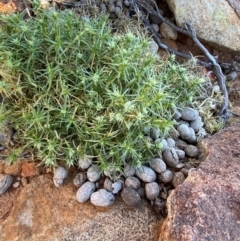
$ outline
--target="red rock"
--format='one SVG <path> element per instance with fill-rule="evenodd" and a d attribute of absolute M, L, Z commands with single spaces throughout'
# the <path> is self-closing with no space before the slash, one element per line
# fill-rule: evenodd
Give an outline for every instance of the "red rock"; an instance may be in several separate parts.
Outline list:
<path fill-rule="evenodd" d="M 39 175 L 39 170 L 37 166 L 37 163 L 31 162 L 23 162 L 22 165 L 22 169 L 21 176 L 24 177 L 34 176 Z"/>
<path fill-rule="evenodd" d="M 15 162 L 11 165 L 5 168 L 4 173 L 5 171 L 5 174 L 15 175 L 19 175 L 21 172 L 22 163 L 21 161 L 17 161 Z"/>
<path fill-rule="evenodd" d="M 205 148 L 207 155 L 206 159 L 200 165 L 197 169 L 191 169 L 185 182 L 177 187 L 168 198 L 167 203 L 168 215 L 162 226 L 159 241 L 207 241 L 205 240 L 228 241 L 239 240 L 240 234 L 239 224 L 240 212 L 240 123 L 219 132 L 201 143 Z"/>

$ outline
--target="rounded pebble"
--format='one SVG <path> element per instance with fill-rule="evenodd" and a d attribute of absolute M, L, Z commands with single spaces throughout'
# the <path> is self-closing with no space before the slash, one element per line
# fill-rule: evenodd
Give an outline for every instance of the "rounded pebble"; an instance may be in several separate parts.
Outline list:
<path fill-rule="evenodd" d="M 146 188 L 140 187 L 136 190 L 140 197 L 143 198 L 146 196 L 145 189 Z"/>
<path fill-rule="evenodd" d="M 165 150 L 163 153 L 163 158 L 166 164 L 170 167 L 175 167 L 179 162 L 179 158 L 175 149 L 172 148 L 172 149 Z"/>
<path fill-rule="evenodd" d="M 128 177 L 134 176 L 136 171 L 135 167 L 131 165 L 127 165 L 125 166 L 123 171 L 125 176 Z"/>
<path fill-rule="evenodd" d="M 196 132 L 200 132 L 198 131 L 203 127 L 203 123 L 201 118 L 199 115 L 196 120 L 192 121 L 191 121 L 189 126 Z"/>
<path fill-rule="evenodd" d="M 158 158 L 152 158 L 149 163 L 150 167 L 155 171 L 158 173 L 161 173 L 165 171 L 166 169 L 166 165 L 164 161 L 162 159 Z"/>
<path fill-rule="evenodd" d="M 198 111 L 194 109 L 189 107 L 186 107 L 184 108 L 180 110 L 179 110 L 182 116 L 181 115 L 181 119 L 188 121 L 193 121 L 197 119 L 199 115 Z"/>
<path fill-rule="evenodd" d="M 153 183 L 147 183 L 145 186 L 145 190 L 147 199 L 151 201 L 152 201 L 157 197 L 158 197 L 160 192 L 160 188 L 158 184 L 155 182 L 151 182 Z"/>
<path fill-rule="evenodd" d="M 101 189 L 96 192 L 93 192 L 91 195 L 90 200 L 93 205 L 103 207 L 109 206 L 113 204 L 115 200 L 115 198 L 113 194 L 104 189 Z"/>
<path fill-rule="evenodd" d="M 178 157 L 180 160 L 185 158 L 185 152 L 182 150 L 178 150 L 177 148 L 176 152 L 178 156 Z"/>
<path fill-rule="evenodd" d="M 131 6 L 130 5 L 130 2 L 127 0 L 126 0 L 122 3 L 127 7 Z"/>
<path fill-rule="evenodd" d="M 107 8 L 105 4 L 103 3 L 101 3 L 100 8 L 101 12 L 103 13 L 107 13 Z"/>
<path fill-rule="evenodd" d="M 111 192 L 115 189 L 112 187 L 113 182 L 109 179 L 111 178 L 106 177 L 108 178 L 105 178 L 103 186 L 105 187 L 103 188 L 110 192 Z"/>
<path fill-rule="evenodd" d="M 192 157 L 196 157 L 198 154 L 198 148 L 195 146 L 191 145 L 187 145 L 184 149 L 185 152 L 187 156 Z"/>
<path fill-rule="evenodd" d="M 54 175 L 53 180 L 54 184 L 56 187 L 60 187 L 62 184 L 64 180 L 67 176 L 67 172 L 66 168 L 62 166 L 58 166 L 58 167 L 54 169 Z"/>
<path fill-rule="evenodd" d="M 117 194 L 123 187 L 123 182 L 121 180 L 114 182 L 112 185 L 113 189 L 112 193 L 115 194 Z"/>
<path fill-rule="evenodd" d="M 180 172 L 182 172 L 185 177 L 189 176 L 188 175 L 188 173 L 190 169 L 189 169 L 185 167 L 181 169 Z"/>
<path fill-rule="evenodd" d="M 108 6 L 108 12 L 111 13 L 115 13 L 115 5 L 110 3 Z"/>
<path fill-rule="evenodd" d="M 178 131 L 181 138 L 186 141 L 190 143 L 192 143 L 196 142 L 196 136 L 194 130 L 190 127 L 189 127 L 184 124 L 180 124 L 177 128 Z"/>
<path fill-rule="evenodd" d="M 78 188 L 84 184 L 87 179 L 87 177 L 86 173 L 80 172 L 76 174 L 73 180 L 73 184 Z"/>
<path fill-rule="evenodd" d="M 171 138 L 167 138 L 166 140 L 169 148 L 174 148 L 175 146 L 175 141 Z"/>
<path fill-rule="evenodd" d="M 87 181 L 89 182 L 85 182 L 78 190 L 76 194 L 76 197 L 77 201 L 82 203 L 88 200 L 93 192 L 95 191 L 96 187 L 95 183 L 91 182 Z"/>
<path fill-rule="evenodd" d="M 92 159 L 85 156 L 86 157 L 80 158 L 78 160 L 78 164 L 79 168 L 84 169 L 88 169 L 90 167 L 91 163 L 91 161 Z"/>
<path fill-rule="evenodd" d="M 143 165 L 144 166 L 142 166 L 138 169 L 136 170 L 136 174 L 139 179 L 145 182 L 154 182 L 156 179 L 156 174 L 152 169 L 148 167 Z"/>
<path fill-rule="evenodd" d="M 166 171 L 158 175 L 159 182 L 160 181 L 164 183 L 167 183 L 171 181 L 173 178 L 173 172 L 169 170 L 166 170 Z"/>
<path fill-rule="evenodd" d="M 181 172 L 175 172 L 172 180 L 172 183 L 175 188 L 179 185 L 183 183 L 185 179 L 185 177 L 183 173 Z"/>
<path fill-rule="evenodd" d="M 140 203 L 141 199 L 141 198 L 138 193 L 138 192 L 131 188 L 127 187 L 123 188 L 123 189 L 121 193 L 121 196 L 124 202 L 128 205 L 132 206 L 136 206 Z"/>
<path fill-rule="evenodd" d="M 101 170 L 99 166 L 95 165 L 91 166 L 87 171 L 87 177 L 90 182 L 95 182 L 99 180 L 101 175 Z"/>
<path fill-rule="evenodd" d="M 184 150 L 184 149 L 187 145 L 188 144 L 184 141 L 180 139 L 179 139 L 175 141 L 176 145 L 179 149 Z"/>
<path fill-rule="evenodd" d="M 176 110 L 174 115 L 173 117 L 177 122 L 181 117 L 182 116 L 181 113 L 177 110 Z"/>
<path fill-rule="evenodd" d="M 151 128 L 150 133 L 150 137 L 154 140 L 158 139 L 159 138 L 161 133 L 159 128 Z"/>
<path fill-rule="evenodd" d="M 128 187 L 135 189 L 138 189 L 139 188 L 141 184 L 138 178 L 134 177 L 129 177 L 127 178 L 126 178 L 125 182 L 125 186 Z"/>
<path fill-rule="evenodd" d="M 13 181 L 13 177 L 10 175 L 0 174 L 0 195 L 1 195 L 6 192 L 11 185 Z"/>
<path fill-rule="evenodd" d="M 156 31 L 154 32 L 159 32 L 159 25 L 154 23 L 151 24 L 152 28 Z"/>

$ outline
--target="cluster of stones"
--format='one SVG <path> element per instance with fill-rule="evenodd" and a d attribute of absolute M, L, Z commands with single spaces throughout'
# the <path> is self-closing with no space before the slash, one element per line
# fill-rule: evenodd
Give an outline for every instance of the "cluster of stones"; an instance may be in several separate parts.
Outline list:
<path fill-rule="evenodd" d="M 112 167 L 102 173 L 99 166 L 92 164 L 92 160 L 88 157 L 79 159 L 78 164 L 80 171 L 76 175 L 73 180 L 74 185 L 78 188 L 76 195 L 76 199 L 82 203 L 90 200 L 93 205 L 100 206 L 108 206 L 114 203 L 115 199 L 115 195 L 120 195 L 125 203 L 132 206 L 138 205 L 144 197 L 147 199 L 155 206 L 163 207 L 165 201 L 170 192 L 185 180 L 189 170 L 194 167 L 188 162 L 193 158 L 197 158 L 199 153 L 198 148 L 196 146 L 198 133 L 203 131 L 203 123 L 197 111 L 191 108 L 184 108 L 176 112 L 174 117 L 177 122 L 176 131 L 175 135 L 162 140 L 160 136 L 160 131 L 156 129 L 146 128 L 145 132 L 148 139 L 153 142 L 162 142 L 162 148 L 158 156 L 153 157 L 147 164 L 137 168 L 129 164 L 124 166 L 123 174 L 115 172 Z M 54 183 L 58 188 L 67 176 L 67 171 L 64 167 L 60 166 L 55 169 L 54 176 Z"/>

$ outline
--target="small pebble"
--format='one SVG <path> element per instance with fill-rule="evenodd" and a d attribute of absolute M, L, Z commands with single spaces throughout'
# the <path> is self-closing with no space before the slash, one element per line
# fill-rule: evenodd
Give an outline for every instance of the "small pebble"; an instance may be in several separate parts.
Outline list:
<path fill-rule="evenodd" d="M 78 188 L 82 185 L 84 184 L 87 179 L 87 177 L 86 173 L 80 172 L 76 174 L 73 180 L 73 184 Z"/>
<path fill-rule="evenodd" d="M 159 138 L 161 133 L 159 128 L 151 128 L 150 133 L 150 137 L 154 140 L 158 139 Z"/>
<path fill-rule="evenodd" d="M 166 165 L 164 161 L 162 159 L 158 158 L 152 158 L 149 163 L 150 167 L 155 171 L 158 173 L 161 173 L 165 171 L 166 169 Z"/>
<path fill-rule="evenodd" d="M 115 9 L 115 15 L 118 17 L 120 17 L 121 12 L 122 12 L 121 8 L 117 6 Z"/>
<path fill-rule="evenodd" d="M 84 169 L 88 169 L 91 165 L 91 163 L 92 159 L 87 157 L 86 155 L 85 157 L 81 158 L 78 159 L 78 164 L 79 168 Z"/>
<path fill-rule="evenodd" d="M 173 178 L 173 172 L 169 170 L 166 170 L 166 171 L 158 175 L 159 182 L 160 181 L 164 183 L 167 183 L 171 181 Z"/>
<path fill-rule="evenodd" d="M 21 185 L 24 187 L 28 185 L 28 182 L 26 178 L 24 177 L 22 177 L 21 180 Z"/>
<path fill-rule="evenodd" d="M 183 140 L 188 142 L 191 143 L 195 143 L 196 141 L 196 136 L 194 130 L 190 127 L 189 127 L 184 124 L 180 124 L 177 128 L 178 131 L 180 136 Z"/>
<path fill-rule="evenodd" d="M 156 31 L 154 32 L 159 32 L 159 25 L 154 23 L 151 24 L 152 28 Z"/>
<path fill-rule="evenodd" d="M 93 192 L 91 195 L 90 200 L 93 205 L 102 207 L 106 207 L 112 205 L 114 203 L 115 199 L 114 195 L 110 192 L 108 192 L 108 191 L 104 189 L 101 189 L 96 192 Z"/>
<path fill-rule="evenodd" d="M 185 167 L 181 169 L 180 172 L 182 172 L 185 177 L 189 176 L 188 175 L 188 173 L 190 169 L 189 169 Z"/>
<path fill-rule="evenodd" d="M 175 149 L 172 148 L 172 149 L 165 150 L 163 153 L 163 158 L 166 164 L 170 167 L 175 167 L 179 162 L 179 158 Z"/>
<path fill-rule="evenodd" d="M 185 179 L 185 177 L 183 173 L 181 172 L 175 172 L 172 180 L 172 183 L 175 188 L 179 185 L 183 183 Z"/>
<path fill-rule="evenodd" d="M 189 107 L 186 107 L 182 109 L 181 108 L 180 112 L 182 116 L 181 115 L 181 119 L 188 121 L 193 121 L 197 119 L 199 115 L 198 111 L 194 109 Z"/>
<path fill-rule="evenodd" d="M 181 117 L 181 113 L 177 110 L 176 110 L 174 115 L 173 117 L 177 122 Z"/>
<path fill-rule="evenodd" d="M 191 121 L 189 126 L 196 132 L 197 132 L 203 127 L 204 123 L 202 121 L 201 117 L 199 117 L 201 116 L 197 117 L 197 119 L 193 121 Z"/>
<path fill-rule="evenodd" d="M 103 13 L 107 13 L 107 8 L 105 4 L 103 3 L 101 3 L 100 8 L 101 12 Z"/>
<path fill-rule="evenodd" d="M 20 182 L 18 182 L 20 181 L 16 182 L 12 185 L 14 188 L 18 188 L 20 186 Z"/>
<path fill-rule="evenodd" d="M 90 182 L 95 182 L 99 180 L 101 175 L 101 171 L 100 167 L 96 165 L 92 165 L 87 171 L 87 177 Z"/>
<path fill-rule="evenodd" d="M 113 191 L 112 192 L 113 194 L 117 194 L 123 187 L 123 182 L 121 180 L 114 182 L 112 185 Z"/>
<path fill-rule="evenodd" d="M 127 0 L 126 0 L 123 2 L 126 7 L 129 7 L 130 6 L 130 2 Z"/>
<path fill-rule="evenodd" d="M 125 176 L 127 177 L 134 176 L 136 171 L 135 167 L 131 165 L 127 165 L 125 166 L 123 171 Z"/>
<path fill-rule="evenodd" d="M 58 166 L 58 167 L 54 169 L 54 173 L 53 180 L 54 184 L 56 187 L 60 187 L 63 183 L 64 180 L 67 176 L 67 172 L 66 168 L 62 166 Z"/>
<path fill-rule="evenodd" d="M 176 144 L 174 140 L 171 138 L 167 138 L 166 140 L 169 148 L 174 148 Z"/>
<path fill-rule="evenodd" d="M 126 178 L 125 182 L 125 186 L 128 187 L 135 189 L 138 189 L 139 188 L 141 184 L 138 178 L 134 177 L 129 177 L 127 178 Z"/>
<path fill-rule="evenodd" d="M 10 186 L 11 186 L 13 181 L 13 177 L 10 175 L 0 174 L 0 195 L 1 195 L 7 191 Z"/>
<path fill-rule="evenodd" d="M 145 189 L 146 188 L 140 187 L 136 190 L 140 197 L 143 198 L 146 196 Z"/>
<path fill-rule="evenodd" d="M 145 190 L 147 199 L 151 201 L 152 201 L 157 197 L 158 197 L 160 192 L 160 188 L 158 184 L 155 182 L 151 182 L 153 183 L 147 183 L 145 186 Z"/>
<path fill-rule="evenodd" d="M 166 202 L 166 201 L 159 198 L 156 198 L 153 203 L 153 207 L 154 211 L 158 214 L 160 214 L 165 216 Z"/>
<path fill-rule="evenodd" d="M 141 198 L 138 193 L 138 192 L 133 189 L 128 187 L 124 187 L 121 193 L 121 196 L 124 202 L 128 205 L 132 206 L 136 206 L 141 202 Z"/>
<path fill-rule="evenodd" d="M 105 187 L 103 188 L 110 192 L 111 192 L 115 189 L 112 187 L 113 182 L 109 179 L 111 178 L 106 177 L 103 185 Z"/>
<path fill-rule="evenodd" d="M 76 194 L 76 197 L 77 201 L 82 203 L 87 201 L 90 197 L 93 192 L 95 191 L 96 187 L 95 183 L 91 182 L 87 181 L 89 182 L 85 182 L 78 190 Z"/>
<path fill-rule="evenodd" d="M 195 146 L 191 145 L 187 145 L 184 149 L 185 152 L 188 157 L 196 157 L 198 154 L 198 148 Z"/>
<path fill-rule="evenodd" d="M 179 149 L 184 150 L 184 149 L 187 145 L 188 144 L 184 141 L 180 139 L 179 139 L 175 141 L 176 145 Z"/>
<path fill-rule="evenodd" d="M 180 160 L 185 158 L 185 152 L 182 150 L 180 150 L 176 149 L 176 154 L 177 152 L 178 157 Z"/>
<path fill-rule="evenodd" d="M 138 169 L 136 170 L 136 174 L 139 179 L 145 182 L 154 182 L 156 179 L 156 174 L 152 169 L 148 167 L 143 165 L 144 166 L 142 166 Z"/>
<path fill-rule="evenodd" d="M 184 163 L 178 163 L 175 168 L 178 169 L 180 169 L 184 167 Z"/>
<path fill-rule="evenodd" d="M 108 12 L 111 13 L 115 13 L 115 5 L 111 3 L 108 5 Z"/>

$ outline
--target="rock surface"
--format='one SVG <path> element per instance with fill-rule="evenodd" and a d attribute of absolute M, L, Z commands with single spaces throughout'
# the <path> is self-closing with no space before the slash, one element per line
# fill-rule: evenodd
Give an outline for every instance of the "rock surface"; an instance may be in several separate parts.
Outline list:
<path fill-rule="evenodd" d="M 198 37 L 206 41 L 215 45 L 236 51 L 240 51 L 240 41 L 236 41 L 236 39 L 240 39 L 240 18 L 237 12 L 237 8 L 234 9 L 228 2 L 237 2 L 232 0 L 205 0 L 201 1 L 197 0 L 192 0 L 190 5 L 188 1 L 176 0 L 167 0 L 169 7 L 173 11 L 176 21 L 179 26 L 183 26 L 187 22 L 192 22 L 194 28 L 196 32 Z"/>
<path fill-rule="evenodd" d="M 32 180 L 22 191 L 15 201 L 15 204 L 10 214 L 7 218 L 0 226 L 0 241 L 37 241 L 41 240 L 56 241 L 98 241 L 102 240 L 107 241 L 114 240 L 118 241 L 141 240 L 146 240 L 153 241 L 158 240 L 158 228 L 161 222 L 160 217 L 157 217 L 145 201 L 137 208 L 126 207 L 120 199 L 116 200 L 115 204 L 107 208 L 93 206 L 90 202 L 84 203 L 78 203 L 75 197 L 76 189 L 72 183 L 68 183 L 60 188 L 55 187 L 51 179 L 51 175 L 42 175 Z"/>
<path fill-rule="evenodd" d="M 184 183 L 180 185 L 172 192 L 167 201 L 168 215 L 161 229 L 161 233 L 159 241 L 186 241 L 195 240 L 202 241 L 211 240 L 226 241 L 239 240 L 240 234 L 239 224 L 240 214 L 240 167 L 239 163 L 240 151 L 239 147 L 240 141 L 240 122 L 233 126 L 222 131 L 203 141 L 201 146 L 205 146 L 207 154 L 206 160 L 200 164 L 199 169 L 191 169 L 187 178 Z"/>

